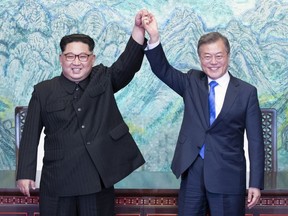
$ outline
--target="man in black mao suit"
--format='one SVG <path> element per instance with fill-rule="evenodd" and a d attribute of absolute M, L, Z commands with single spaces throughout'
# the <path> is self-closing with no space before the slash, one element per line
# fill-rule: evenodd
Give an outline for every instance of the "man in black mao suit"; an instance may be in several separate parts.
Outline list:
<path fill-rule="evenodd" d="M 260 191 L 263 187 L 264 171 L 264 147 L 261 123 L 261 112 L 257 96 L 257 91 L 255 87 L 233 76 L 228 70 L 230 51 L 228 39 L 216 31 L 202 36 L 198 43 L 198 53 L 203 71 L 193 69 L 184 74 L 171 66 L 165 56 L 160 40 L 155 17 L 151 14 L 142 22 L 150 37 L 147 49 L 146 55 L 153 71 L 160 79 L 183 98 L 184 104 L 184 116 L 174 155 L 172 163 L 172 170 L 178 179 L 181 175 L 181 183 L 178 202 L 179 210 L 179 216 L 206 216 L 206 210 L 208 206 L 212 216 L 245 216 L 246 168 L 246 164 L 243 147 L 244 143 L 244 130 L 247 132 L 250 167 L 250 177 L 248 193 L 248 208 L 255 206 L 261 195 Z M 216 81 L 217 85 L 214 89 L 215 94 L 212 105 L 208 102 L 209 90 L 208 84 L 212 81 Z M 210 119 L 214 114 L 216 119 L 210 125 Z M 215 106 L 215 110 L 210 112 L 209 108 Z"/>
<path fill-rule="evenodd" d="M 62 38 L 60 45 L 62 52 L 59 57 L 62 68 L 62 74 L 50 80 L 43 81 L 35 86 L 29 105 L 19 150 L 19 159 L 17 175 L 17 185 L 24 195 L 30 195 L 29 188 L 35 188 L 35 180 L 37 153 L 37 148 L 41 131 L 44 126 L 45 135 L 43 167 L 40 185 L 40 216 L 114 216 L 114 184 L 122 179 L 143 164 L 144 160 L 125 123 L 119 111 L 113 94 L 126 86 L 132 79 L 135 73 L 140 69 L 144 54 L 144 30 L 141 19 L 148 12 L 144 10 L 137 13 L 132 34 L 124 51 L 111 67 L 107 67 L 101 64 L 93 66 L 96 57 L 93 53 L 94 43 L 93 39 L 86 35 L 80 34 L 68 35 Z"/>

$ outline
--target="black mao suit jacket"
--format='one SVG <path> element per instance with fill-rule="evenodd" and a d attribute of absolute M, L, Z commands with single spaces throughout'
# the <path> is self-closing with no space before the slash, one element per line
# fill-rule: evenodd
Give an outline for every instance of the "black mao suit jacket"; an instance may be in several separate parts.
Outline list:
<path fill-rule="evenodd" d="M 202 145 L 205 143 L 204 176 L 205 185 L 208 191 L 213 193 L 232 194 L 246 193 L 246 162 L 243 148 L 244 144 L 244 131 L 247 131 L 248 144 L 250 163 L 250 179 L 249 186 L 263 189 L 264 169 L 264 147 L 261 123 L 261 112 L 258 101 L 256 88 L 249 84 L 234 77 L 230 74 L 231 79 L 227 90 L 222 110 L 211 126 L 209 126 L 208 87 L 208 79 L 204 72 L 196 70 L 191 70 L 187 73 L 183 73 L 172 67 L 168 62 L 163 51 L 161 44 L 155 48 L 146 52 L 146 55 L 153 71 L 159 78 L 183 98 L 184 102 L 184 115 L 172 163 L 172 170 L 177 178 L 186 171 L 198 155 Z"/>
<path fill-rule="evenodd" d="M 135 42 L 131 37 L 124 51 L 115 63 L 110 67 L 106 67 L 101 64 L 93 67 L 88 83 L 83 92 L 82 96 L 74 101 L 75 94 L 74 87 L 75 83 L 71 82 L 62 75 L 40 83 L 35 86 L 29 106 L 20 145 L 17 179 L 35 179 L 38 141 L 42 128 L 45 127 L 44 156 L 42 173 L 40 185 L 40 193 L 49 196 L 66 196 L 88 194 L 100 191 L 103 187 L 108 188 L 128 175 L 134 170 L 143 164 L 144 160 L 119 111 L 113 94 L 127 85 L 132 79 L 135 73 L 140 69 L 144 55 L 143 46 Z"/>

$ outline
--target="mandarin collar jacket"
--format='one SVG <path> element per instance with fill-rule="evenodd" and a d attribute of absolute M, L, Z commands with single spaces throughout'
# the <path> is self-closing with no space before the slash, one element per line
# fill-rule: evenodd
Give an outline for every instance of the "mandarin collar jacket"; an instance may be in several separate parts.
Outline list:
<path fill-rule="evenodd" d="M 66 79 L 63 75 L 41 82 L 35 86 L 28 107 L 28 111 L 20 144 L 17 175 L 17 179 L 35 179 L 37 155 L 37 148 L 42 127 L 45 133 L 43 166 L 40 187 L 40 193 L 55 196 L 65 196 L 89 194 L 112 186 L 117 182 L 124 178 L 144 163 L 144 159 L 130 133 L 127 125 L 124 121 L 115 100 L 114 93 L 123 88 L 131 81 L 135 73 L 140 69 L 144 55 L 143 46 L 136 43 L 131 37 L 124 51 L 111 67 L 107 67 L 101 64 L 94 66 L 89 77 L 77 85 L 81 88 L 75 88 L 76 84 Z"/>

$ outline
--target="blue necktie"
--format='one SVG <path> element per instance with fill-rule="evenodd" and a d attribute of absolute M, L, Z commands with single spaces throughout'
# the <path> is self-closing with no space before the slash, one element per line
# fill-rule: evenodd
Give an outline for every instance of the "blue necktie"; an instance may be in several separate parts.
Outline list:
<path fill-rule="evenodd" d="M 219 84 L 215 81 L 212 81 L 209 83 L 210 87 L 209 96 L 208 100 L 209 104 L 210 118 L 210 124 L 211 126 L 214 121 L 216 116 L 215 107 L 215 90 L 214 88 Z M 204 144 L 201 149 L 199 153 L 202 159 L 204 159 L 205 144 Z"/>

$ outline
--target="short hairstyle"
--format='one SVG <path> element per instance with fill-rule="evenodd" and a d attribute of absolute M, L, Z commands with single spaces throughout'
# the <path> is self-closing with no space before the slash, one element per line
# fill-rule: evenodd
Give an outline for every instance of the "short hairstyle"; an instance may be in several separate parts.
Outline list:
<path fill-rule="evenodd" d="M 222 40 L 224 43 L 227 53 L 228 54 L 230 54 L 230 45 L 228 39 L 224 36 L 218 32 L 211 32 L 201 36 L 198 42 L 197 53 L 198 51 L 198 56 L 200 56 L 200 47 L 205 44 L 208 44 L 213 43 L 219 40 Z"/>
<path fill-rule="evenodd" d="M 90 36 L 83 34 L 70 34 L 72 35 L 67 35 L 62 38 L 60 42 L 60 48 L 63 53 L 66 48 L 67 44 L 74 42 L 81 42 L 87 44 L 89 47 L 89 51 L 91 51 L 92 52 L 95 46 L 95 42 L 94 41 Z"/>

